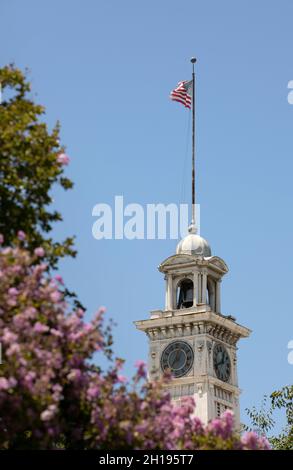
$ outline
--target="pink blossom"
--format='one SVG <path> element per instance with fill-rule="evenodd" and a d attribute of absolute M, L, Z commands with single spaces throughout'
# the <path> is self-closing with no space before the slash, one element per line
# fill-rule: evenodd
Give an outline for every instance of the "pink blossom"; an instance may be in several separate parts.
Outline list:
<path fill-rule="evenodd" d="M 63 285 L 64 283 L 63 279 L 61 275 L 57 274 L 55 277 L 55 278 L 59 283 Z"/>
<path fill-rule="evenodd" d="M 215 419 L 209 423 L 208 428 L 211 433 L 224 439 L 228 439 L 231 435 L 233 431 L 234 423 L 234 415 L 232 411 L 230 410 L 226 410 L 220 418 Z"/>
<path fill-rule="evenodd" d="M 36 249 L 35 247 L 34 254 L 39 257 L 43 257 L 45 254 L 45 252 L 43 248 L 41 247 L 37 247 Z"/>
<path fill-rule="evenodd" d="M 25 379 L 28 382 L 34 380 L 36 376 L 36 373 L 34 371 L 30 371 L 26 374 Z"/>
<path fill-rule="evenodd" d="M 195 416 L 193 419 L 192 426 L 194 430 L 194 432 L 198 435 L 199 435 L 203 434 L 204 430 L 204 427 L 202 422 L 199 418 Z"/>
<path fill-rule="evenodd" d="M 124 362 L 125 361 L 120 358 L 116 358 L 115 363 L 115 368 L 117 371 L 122 369 Z"/>
<path fill-rule="evenodd" d="M 17 233 L 17 236 L 20 241 L 24 241 L 26 238 L 26 234 L 21 230 L 20 229 Z"/>
<path fill-rule="evenodd" d="M 266 450 L 270 450 L 271 448 L 271 446 L 268 440 L 265 436 L 259 436 L 258 439 L 258 449 Z"/>
<path fill-rule="evenodd" d="M 88 389 L 87 394 L 89 398 L 97 398 L 99 394 L 100 390 L 100 388 L 96 386 L 92 386 Z"/>
<path fill-rule="evenodd" d="M 12 388 L 16 386 L 17 384 L 17 382 L 15 378 L 14 377 L 10 377 L 8 380 L 9 384 L 9 387 Z"/>
<path fill-rule="evenodd" d="M 137 360 L 135 363 L 135 367 L 138 368 L 145 368 L 146 366 L 146 362 L 142 360 Z"/>
<path fill-rule="evenodd" d="M 49 327 L 48 326 L 43 324 L 39 322 L 36 322 L 34 326 L 34 331 L 38 333 L 43 333 L 48 331 L 49 329 Z"/>
<path fill-rule="evenodd" d="M 122 384 L 127 382 L 127 377 L 123 375 L 118 375 L 117 379 L 119 383 L 123 383 Z"/>
<path fill-rule="evenodd" d="M 68 375 L 67 376 L 68 380 L 72 381 L 77 380 L 81 377 L 81 371 L 78 369 L 72 369 Z"/>
<path fill-rule="evenodd" d="M 17 305 L 17 299 L 16 301 L 15 297 L 11 297 L 7 300 L 7 304 L 11 307 L 13 307 Z"/>
<path fill-rule="evenodd" d="M 253 450 L 257 449 L 258 445 L 258 437 L 256 433 L 251 431 L 249 432 L 247 432 L 241 437 L 241 441 L 244 446 L 249 449 Z"/>
<path fill-rule="evenodd" d="M 24 314 L 23 316 L 20 312 L 19 314 L 14 316 L 12 322 L 13 320 L 14 325 L 15 325 L 19 328 L 23 328 L 26 320 Z"/>
<path fill-rule="evenodd" d="M 37 311 L 35 307 L 27 307 L 24 311 L 24 313 L 23 313 L 26 318 L 31 319 L 35 318 Z"/>
<path fill-rule="evenodd" d="M 83 318 L 85 313 L 85 311 L 81 308 L 79 308 L 76 310 L 76 314 L 78 318 Z"/>
<path fill-rule="evenodd" d="M 5 328 L 3 332 L 4 333 L 2 337 L 2 341 L 5 343 L 11 343 L 16 341 L 17 339 L 17 335 L 9 330 L 8 328 Z"/>
<path fill-rule="evenodd" d="M 7 379 L 3 377 L 0 377 L 0 392 L 1 390 L 5 390 L 9 389 L 9 383 Z"/>
<path fill-rule="evenodd" d="M 4 243 L 4 237 L 1 233 L 0 236 L 0 245 Z"/>
<path fill-rule="evenodd" d="M 135 427 L 136 432 L 138 432 L 142 434 L 143 434 L 148 430 L 149 424 L 147 420 L 145 420 L 143 421 L 137 425 Z"/>
<path fill-rule="evenodd" d="M 13 344 L 8 348 L 6 352 L 6 356 L 8 356 L 8 357 L 14 354 L 15 354 L 19 353 L 20 349 L 20 346 L 16 343 Z"/>
<path fill-rule="evenodd" d="M 18 295 L 19 292 L 18 291 L 16 288 L 13 287 L 8 289 L 8 294 L 12 296 L 14 296 Z"/>
<path fill-rule="evenodd" d="M 146 378 L 146 365 L 145 361 L 139 360 L 138 359 L 135 363 L 135 367 L 137 368 L 136 377 L 137 375 L 137 380 L 144 378 Z"/>
<path fill-rule="evenodd" d="M 57 158 L 57 162 L 61 164 L 62 165 L 68 165 L 70 161 L 70 158 L 64 153 L 60 153 L 62 154 L 59 154 Z"/>
<path fill-rule="evenodd" d="M 50 298 L 52 302 L 56 303 L 60 301 L 61 297 L 61 293 L 59 291 L 55 291 L 51 293 Z"/>
<path fill-rule="evenodd" d="M 47 421 L 51 420 L 54 416 L 56 411 L 56 405 L 50 405 L 47 410 L 43 411 L 41 414 L 41 420 L 43 421 Z"/>
<path fill-rule="evenodd" d="M 57 337 L 62 337 L 63 335 L 60 331 L 54 328 L 51 328 L 50 330 L 51 334 Z"/>
<path fill-rule="evenodd" d="M 48 264 L 44 263 L 41 263 L 34 267 L 34 274 L 38 276 L 41 276 L 46 269 L 48 268 Z"/>

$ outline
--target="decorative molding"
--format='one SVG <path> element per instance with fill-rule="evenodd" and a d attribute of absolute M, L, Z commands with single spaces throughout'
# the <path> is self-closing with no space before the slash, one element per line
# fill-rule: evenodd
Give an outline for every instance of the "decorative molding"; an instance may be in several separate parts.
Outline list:
<path fill-rule="evenodd" d="M 217 398 L 227 402 L 232 403 L 233 401 L 233 396 L 232 392 L 229 391 L 224 389 L 224 388 L 216 386 L 214 386 L 214 396 Z"/>
<path fill-rule="evenodd" d="M 231 332 L 230 329 L 223 326 L 212 323 L 206 322 L 196 322 L 184 323 L 178 322 L 178 324 L 175 323 L 171 325 L 159 326 L 145 329 L 147 335 L 151 341 L 154 341 L 166 339 L 172 339 L 178 337 L 196 336 L 198 335 L 207 334 L 212 337 L 216 340 L 219 340 L 229 345 L 235 346 L 241 335 Z M 209 343 L 208 349 L 210 353 L 211 347 L 211 343 Z"/>
<path fill-rule="evenodd" d="M 196 342 L 197 351 L 200 353 L 203 351 L 204 345 L 204 341 L 202 340 Z"/>
<path fill-rule="evenodd" d="M 201 396 L 202 398 L 203 392 L 203 384 L 199 383 L 197 383 L 196 386 L 196 390 L 200 398 Z"/>
<path fill-rule="evenodd" d="M 175 273 L 178 269 L 179 273 L 181 269 L 187 270 L 192 267 L 202 269 L 202 267 L 208 268 L 217 271 L 221 276 L 227 273 L 229 269 L 225 262 L 221 258 L 214 256 L 207 258 L 195 255 L 185 254 L 177 254 L 169 257 L 163 262 L 159 265 L 158 270 L 164 273 L 171 271 Z"/>

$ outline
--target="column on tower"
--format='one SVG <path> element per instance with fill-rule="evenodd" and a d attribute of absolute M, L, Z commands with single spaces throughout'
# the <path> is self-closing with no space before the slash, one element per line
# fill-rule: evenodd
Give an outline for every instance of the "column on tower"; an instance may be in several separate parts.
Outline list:
<path fill-rule="evenodd" d="M 207 294 L 207 276 L 206 272 L 203 272 L 201 275 L 202 279 L 201 286 L 201 302 L 202 304 L 206 304 Z"/>
<path fill-rule="evenodd" d="M 166 274 L 165 278 L 166 280 L 166 296 L 165 309 L 168 310 L 172 310 L 173 305 L 172 298 L 172 275 L 170 274 Z"/>
<path fill-rule="evenodd" d="M 164 276 L 165 282 L 165 310 L 168 310 L 168 276 L 166 275 Z"/>
<path fill-rule="evenodd" d="M 218 279 L 216 282 L 216 311 L 217 313 L 221 313 L 221 279 Z"/>
<path fill-rule="evenodd" d="M 194 293 L 193 306 L 196 307 L 196 305 L 200 303 L 199 294 L 199 281 L 200 283 L 199 276 L 200 276 L 197 270 L 193 274 Z"/>

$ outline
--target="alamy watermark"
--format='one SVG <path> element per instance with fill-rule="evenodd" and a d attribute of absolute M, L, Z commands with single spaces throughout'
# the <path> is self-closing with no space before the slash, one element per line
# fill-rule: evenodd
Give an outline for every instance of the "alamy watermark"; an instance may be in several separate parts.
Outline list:
<path fill-rule="evenodd" d="M 287 88 L 291 90 L 291 92 L 290 90 L 287 96 L 288 103 L 291 105 L 293 105 L 293 80 L 290 80 L 288 83 Z"/>
<path fill-rule="evenodd" d="M 290 340 L 288 343 L 288 347 L 289 351 L 288 356 L 288 363 L 291 365 L 293 365 L 293 340 Z"/>
<path fill-rule="evenodd" d="M 113 239 L 118 240 L 125 239 L 132 240 L 136 239 L 143 240 L 145 239 L 150 240 L 158 239 L 162 240 L 171 239 L 177 240 L 187 235 L 190 222 L 192 218 L 191 211 L 188 204 L 178 204 L 172 203 L 166 204 L 160 203 L 154 204 L 154 203 L 143 205 L 136 203 L 132 203 L 125 205 L 123 196 L 119 195 L 114 197 L 114 203 L 113 207 L 106 203 L 100 203 L 95 205 L 92 210 L 92 216 L 96 218 L 92 226 L 92 235 L 96 240 L 107 239 Z M 195 205 L 197 234 L 200 234 L 200 204 Z"/>

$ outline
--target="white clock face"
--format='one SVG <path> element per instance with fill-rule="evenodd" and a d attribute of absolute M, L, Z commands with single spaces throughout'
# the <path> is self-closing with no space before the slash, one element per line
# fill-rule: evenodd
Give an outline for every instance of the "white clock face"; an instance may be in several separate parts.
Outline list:
<path fill-rule="evenodd" d="M 225 382 L 229 381 L 231 370 L 231 364 L 229 355 L 227 351 L 223 345 L 221 344 L 216 344 L 213 351 L 213 357 L 214 367 L 217 377 L 221 380 Z"/>
<path fill-rule="evenodd" d="M 174 341 L 167 346 L 164 350 L 161 357 L 161 367 L 163 371 L 170 370 L 173 377 L 179 378 L 187 374 L 191 368 L 193 364 L 194 356 L 193 351 L 191 347 L 187 342 L 181 341 Z"/>

